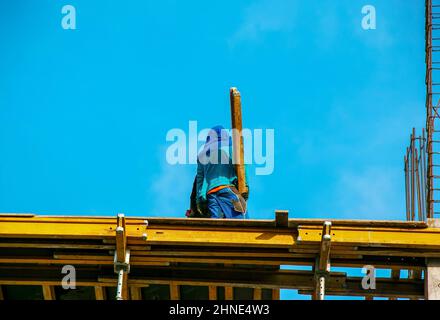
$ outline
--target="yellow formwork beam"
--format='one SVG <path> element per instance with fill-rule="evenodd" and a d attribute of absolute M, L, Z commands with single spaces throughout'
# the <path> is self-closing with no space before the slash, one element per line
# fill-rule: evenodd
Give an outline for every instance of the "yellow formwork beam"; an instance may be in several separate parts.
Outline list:
<path fill-rule="evenodd" d="M 152 246 L 163 246 L 170 245 L 204 247 L 245 248 L 288 249 L 299 257 L 300 251 L 305 249 L 307 254 L 318 253 L 322 235 L 322 225 L 318 225 L 315 220 L 288 220 L 288 226 L 276 227 L 275 220 L 273 226 L 268 221 L 246 220 L 237 222 L 231 221 L 208 221 L 204 219 L 151 219 L 155 223 L 148 223 L 148 219 L 126 218 L 124 231 L 126 235 L 127 245 L 148 252 Z M 440 255 L 440 228 L 432 228 L 418 224 L 409 224 L 398 222 L 346 221 L 340 222 L 333 220 L 331 236 L 335 254 L 366 255 L 401 255 L 402 253 L 387 252 L 387 249 L 399 248 L 408 250 L 408 256 L 412 256 L 415 249 L 426 249 L 426 257 Z M 21 243 L 26 243 L 26 239 L 44 239 L 44 241 L 57 240 L 80 239 L 101 240 L 103 245 L 115 243 L 115 238 L 117 225 L 114 218 L 42 217 L 37 216 L 23 217 L 0 216 L 0 238 L 19 238 Z M 425 258 L 425 251 L 417 251 L 417 256 Z M 146 262 L 155 260 L 145 257 Z M 367 247 L 371 247 L 372 251 L 365 251 Z M 384 224 L 388 227 L 377 227 Z M 61 249 L 64 243 L 60 243 Z M 157 259 L 163 261 L 168 259 Z"/>
<path fill-rule="evenodd" d="M 29 279 L 21 278 L 21 271 L 15 276 L 14 271 L 0 279 L 0 285 L 35 283 L 45 286 L 45 295 L 49 300 L 53 294 L 52 288 L 60 281 L 41 277 L 44 268 L 64 264 L 71 264 L 81 268 L 109 268 L 114 262 L 114 253 L 120 251 L 120 257 L 130 250 L 130 264 L 135 270 L 134 279 L 124 279 L 126 286 L 135 287 L 130 292 L 134 300 L 141 296 L 138 288 L 152 284 L 172 284 L 172 297 L 179 299 L 179 285 L 200 285 L 209 286 L 210 298 L 217 297 L 217 286 L 227 287 L 225 294 L 230 299 L 233 295 L 233 287 L 256 287 L 255 297 L 260 298 L 260 288 L 276 289 L 273 293 L 274 299 L 278 298 L 278 288 L 296 288 L 310 294 L 314 289 L 313 272 L 288 274 L 271 268 L 281 265 L 314 265 L 321 254 L 323 267 L 331 259 L 333 267 L 361 267 L 366 264 L 372 264 L 378 268 L 389 268 L 422 270 L 425 266 L 424 258 L 440 257 L 440 228 L 433 228 L 423 223 L 413 223 L 382 221 L 331 220 L 332 228 L 329 232 L 332 244 L 331 253 L 322 246 L 323 222 L 315 219 L 290 219 L 285 215 L 277 220 L 250 220 L 133 218 L 117 219 L 113 218 L 81 217 L 4 216 L 0 215 L 0 247 L 5 248 L 0 255 L 0 267 L 9 268 L 15 264 L 22 270 L 24 264 L 33 270 Z M 346 279 L 345 275 L 336 276 L 332 273 L 328 285 L 329 293 L 367 296 L 404 297 L 422 297 L 422 281 L 412 282 L 392 279 L 378 281 L 379 291 L 366 293 L 360 287 L 359 279 Z M 248 272 L 241 274 L 229 272 L 219 281 L 217 272 L 212 280 L 209 276 L 213 271 L 211 267 L 201 273 L 189 269 L 181 274 L 168 272 L 179 263 L 198 263 L 238 265 L 247 264 L 257 270 L 259 265 L 264 265 L 268 273 L 265 285 L 258 277 L 258 283 L 246 278 Z M 82 279 L 79 283 L 97 287 L 115 285 L 117 280 L 107 274 L 93 273 L 94 277 Z M 96 290 L 96 298 L 106 298 L 101 287 Z M 22 255 L 17 255 L 14 250 L 25 249 Z M 144 275 L 149 269 L 155 271 L 149 276 Z M 49 249 L 42 253 L 37 248 Z M 158 271 L 163 272 L 162 276 L 158 276 Z"/>
<path fill-rule="evenodd" d="M 146 220 L 138 220 L 130 221 L 127 217 L 126 222 L 126 235 L 129 244 L 162 244 L 171 245 L 192 244 L 202 246 L 218 245 L 223 246 L 230 246 L 281 247 L 289 247 L 295 245 L 295 236 L 293 230 L 278 230 L 274 228 L 234 228 L 210 226 L 197 227 L 191 226 L 168 225 L 147 227 Z M 39 238 L 58 238 L 101 239 L 112 240 L 115 236 L 115 221 L 92 219 L 78 219 L 60 218 L 56 220 L 52 218 L 0 218 L 0 237 Z"/>
<path fill-rule="evenodd" d="M 440 228 L 409 229 L 395 228 L 347 227 L 346 227 L 333 227 L 331 236 L 333 244 L 338 244 L 358 246 L 384 246 L 406 248 L 411 248 L 440 249 Z M 308 226 L 304 225 L 298 227 L 298 242 L 303 244 L 320 243 L 321 240 L 322 228 L 315 226 Z"/>
<path fill-rule="evenodd" d="M 0 237 L 39 238 L 59 238 L 57 239 L 66 238 L 105 239 L 114 239 L 116 226 L 115 221 L 97 221 L 93 219 L 66 219 L 60 218 L 57 220 L 49 218 L 28 218 L 24 219 L 12 218 L 0 218 Z M 131 224 L 127 225 L 127 237 L 137 238 L 141 239 L 144 232 L 145 234 L 146 226 L 140 223 L 138 224 Z"/>

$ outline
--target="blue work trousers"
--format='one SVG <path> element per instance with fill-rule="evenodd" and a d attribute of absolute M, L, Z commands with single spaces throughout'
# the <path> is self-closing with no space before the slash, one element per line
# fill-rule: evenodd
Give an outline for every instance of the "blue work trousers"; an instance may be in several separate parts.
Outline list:
<path fill-rule="evenodd" d="M 246 217 L 246 202 L 241 195 L 235 193 L 232 189 L 228 187 L 207 195 L 208 209 L 209 213 L 211 214 L 211 218 L 243 219 L 247 218 Z"/>

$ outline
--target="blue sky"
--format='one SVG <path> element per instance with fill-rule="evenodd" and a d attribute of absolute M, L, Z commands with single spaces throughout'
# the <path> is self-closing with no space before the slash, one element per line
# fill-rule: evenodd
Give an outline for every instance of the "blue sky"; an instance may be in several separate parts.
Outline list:
<path fill-rule="evenodd" d="M 307 217 L 369 219 L 405 219 L 403 157 L 412 126 L 420 129 L 424 124 L 424 5 L 422 1 L 382 0 L 371 1 L 345 0 L 295 1 L 291 0 L 213 1 L 184 1 L 172 0 L 150 1 L 21 0 L 0 2 L 0 212 L 31 212 L 42 214 L 114 215 L 120 211 L 128 215 L 182 217 L 188 205 L 195 166 L 170 166 L 165 162 L 166 132 L 173 128 L 187 129 L 189 120 L 197 120 L 200 128 L 222 124 L 229 127 L 229 87 L 237 86 L 243 95 L 243 119 L 245 128 L 275 129 L 275 171 L 269 176 L 249 175 L 251 190 L 249 205 L 251 218 L 272 218 L 276 209 L 289 209 L 291 217 Z M 377 12 L 377 30 L 361 29 L 362 7 L 367 4 L 375 5 Z M 61 9 L 64 4 L 74 5 L 77 11 L 77 30 L 63 30 Z"/>

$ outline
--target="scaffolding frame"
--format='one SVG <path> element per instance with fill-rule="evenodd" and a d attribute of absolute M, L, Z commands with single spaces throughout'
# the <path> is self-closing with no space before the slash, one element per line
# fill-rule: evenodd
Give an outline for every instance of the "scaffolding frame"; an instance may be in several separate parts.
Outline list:
<path fill-rule="evenodd" d="M 53 288 L 60 285 L 60 268 L 65 265 L 73 265 L 77 270 L 77 286 L 94 286 L 97 299 L 104 299 L 103 288 L 120 286 L 118 299 L 142 299 L 141 289 L 151 285 L 164 284 L 170 287 L 170 299 L 180 299 L 180 285 L 209 287 L 209 299 L 217 299 L 217 288 L 224 287 L 225 299 L 233 299 L 233 288 L 253 288 L 254 298 L 261 298 L 261 290 L 271 289 L 273 299 L 279 298 L 279 289 L 295 289 L 320 301 L 327 295 L 360 296 L 370 299 L 375 297 L 423 299 L 425 295 L 426 277 L 420 277 L 432 259 L 440 259 L 440 229 L 425 222 L 292 219 L 288 219 L 287 211 L 278 211 L 274 220 L 241 220 L 146 218 L 126 218 L 120 214 L 117 218 L 77 217 L 56 217 L 0 215 L 0 285 L 41 285 L 46 293 L 45 297 L 54 299 Z M 375 290 L 365 290 L 362 286 L 362 277 L 351 277 L 344 273 L 331 271 L 332 267 L 361 268 L 372 264 L 375 268 L 393 270 L 392 278 L 377 278 Z M 411 270 L 417 275 L 405 279 L 396 276 L 396 271 Z M 311 271 L 283 270 L 281 266 L 309 266 Z M 129 258 L 121 262 L 129 250 Z M 114 275 L 115 270 L 120 277 Z"/>

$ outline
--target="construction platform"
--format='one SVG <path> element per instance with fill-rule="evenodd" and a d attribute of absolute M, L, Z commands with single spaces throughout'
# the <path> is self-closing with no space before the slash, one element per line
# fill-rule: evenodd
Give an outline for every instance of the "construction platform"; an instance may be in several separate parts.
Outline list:
<path fill-rule="evenodd" d="M 135 299 L 181 299 L 240 300 L 279 299 L 280 289 L 293 289 L 319 300 L 324 299 L 325 295 L 348 296 L 360 296 L 370 300 L 375 297 L 421 299 L 440 299 L 440 230 L 437 219 L 426 222 L 289 219 L 287 211 L 277 211 L 275 220 L 235 220 L 156 218 L 128 218 L 121 214 L 116 217 L 39 216 L 31 214 L 0 214 L 0 299 Z M 332 267 L 362 268 L 366 266 L 392 270 L 390 278 L 376 278 L 375 288 L 364 289 L 361 277 L 351 277 L 343 272 L 332 272 Z M 64 290 L 61 286 L 66 266 L 74 266 L 76 290 Z M 284 266 L 309 266 L 311 270 L 283 270 Z M 410 270 L 410 278 L 400 278 L 400 270 Z"/>

